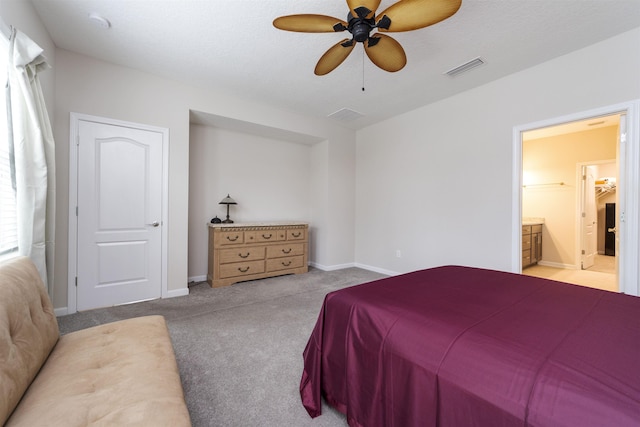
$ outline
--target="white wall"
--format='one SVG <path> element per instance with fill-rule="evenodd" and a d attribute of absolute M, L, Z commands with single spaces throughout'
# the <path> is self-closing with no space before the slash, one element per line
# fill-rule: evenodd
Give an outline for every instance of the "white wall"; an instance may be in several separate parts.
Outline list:
<path fill-rule="evenodd" d="M 230 218 L 236 222 L 295 220 L 309 222 L 311 217 L 311 146 L 252 135 L 247 133 L 196 124 L 192 124 L 190 130 L 189 228 L 188 277 L 201 279 L 207 275 L 208 223 L 216 215 L 223 220 L 226 216 L 226 207 L 218 203 L 229 193 L 239 204 L 230 207 Z"/>
<path fill-rule="evenodd" d="M 58 48 L 56 52 L 57 67 L 54 133 L 57 153 L 61 160 L 58 165 L 57 232 L 54 307 L 63 308 L 67 303 L 68 205 L 69 113 L 74 112 L 169 128 L 170 135 L 169 152 L 169 216 L 167 224 L 168 236 L 168 291 L 186 288 L 188 279 L 188 238 L 190 110 L 309 136 L 324 142 L 319 144 L 328 150 L 355 154 L 355 132 L 344 128 L 327 119 L 313 119 L 272 107 L 218 94 L 131 69 L 100 61 Z M 322 265 L 352 263 L 354 254 L 354 231 L 347 228 L 354 223 L 352 218 L 345 224 L 336 225 L 324 215 L 334 213 L 321 210 L 326 206 L 339 206 L 347 214 L 354 211 L 353 184 L 339 185 L 329 179 L 330 174 L 341 173 L 348 176 L 352 171 L 341 172 L 340 168 L 354 164 L 349 159 L 334 165 L 319 156 L 320 163 L 311 165 L 314 176 L 310 178 L 315 186 L 326 186 L 326 191 L 318 194 L 312 193 L 311 209 L 322 208 L 309 214 L 312 221 L 323 225 L 323 232 L 313 236 L 315 263 Z M 347 227 L 340 241 L 330 241 L 334 229 L 342 230 Z M 319 158 L 313 153 L 312 162 Z M 237 196 L 240 202 L 242 194 L 238 192 Z M 317 224 L 312 223 L 312 231 Z"/>
<path fill-rule="evenodd" d="M 356 210 L 356 263 L 389 271 L 402 272 L 444 264 L 458 264 L 510 270 L 512 253 L 512 177 L 513 127 L 640 98 L 640 67 L 640 28 L 507 77 L 361 130 L 357 133 Z M 396 249 L 401 250 L 402 258 L 395 258 Z"/>

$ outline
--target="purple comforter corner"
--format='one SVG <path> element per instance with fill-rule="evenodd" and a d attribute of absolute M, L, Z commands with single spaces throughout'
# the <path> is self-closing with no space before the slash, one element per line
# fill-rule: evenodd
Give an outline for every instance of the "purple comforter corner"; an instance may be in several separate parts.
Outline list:
<path fill-rule="evenodd" d="M 321 415 L 322 398 L 345 414 L 350 426 L 575 426 L 640 426 L 640 298 L 509 273 L 467 267 L 447 266 L 414 272 L 348 288 L 328 294 L 304 353 L 304 369 L 300 386 L 302 402 L 312 418 Z"/>

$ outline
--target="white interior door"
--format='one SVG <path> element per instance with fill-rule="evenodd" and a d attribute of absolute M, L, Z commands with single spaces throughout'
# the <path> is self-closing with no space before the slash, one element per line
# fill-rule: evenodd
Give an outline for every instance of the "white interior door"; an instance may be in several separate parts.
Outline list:
<path fill-rule="evenodd" d="M 595 178 L 596 168 L 593 166 L 582 166 L 583 198 L 582 221 L 582 258 L 581 256 L 582 269 L 588 269 L 594 265 L 595 254 L 597 253 L 597 209 L 595 195 Z"/>
<path fill-rule="evenodd" d="M 92 121 L 80 120 L 78 124 L 77 206 L 77 310 L 83 310 L 157 298 L 162 295 L 162 231 L 163 133 L 155 131 Z"/>

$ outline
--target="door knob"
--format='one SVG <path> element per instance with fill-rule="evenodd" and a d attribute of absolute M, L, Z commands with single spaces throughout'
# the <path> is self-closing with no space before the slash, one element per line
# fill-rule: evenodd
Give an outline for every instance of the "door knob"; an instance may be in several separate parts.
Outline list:
<path fill-rule="evenodd" d="M 157 221 L 155 221 L 149 224 L 146 224 L 154 227 L 157 227 L 161 224 Z"/>

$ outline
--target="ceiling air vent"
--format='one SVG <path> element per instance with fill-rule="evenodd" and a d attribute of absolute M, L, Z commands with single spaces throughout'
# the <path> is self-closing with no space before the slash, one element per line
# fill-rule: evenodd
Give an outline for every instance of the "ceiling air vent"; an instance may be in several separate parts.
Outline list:
<path fill-rule="evenodd" d="M 450 76 L 450 77 L 454 77 L 465 72 L 482 65 L 486 63 L 482 58 L 478 57 L 465 63 L 451 69 L 443 73 Z"/>
<path fill-rule="evenodd" d="M 328 115 L 328 117 L 334 119 L 345 122 L 352 121 L 365 116 L 363 114 L 358 112 L 347 108 L 343 108 Z"/>

